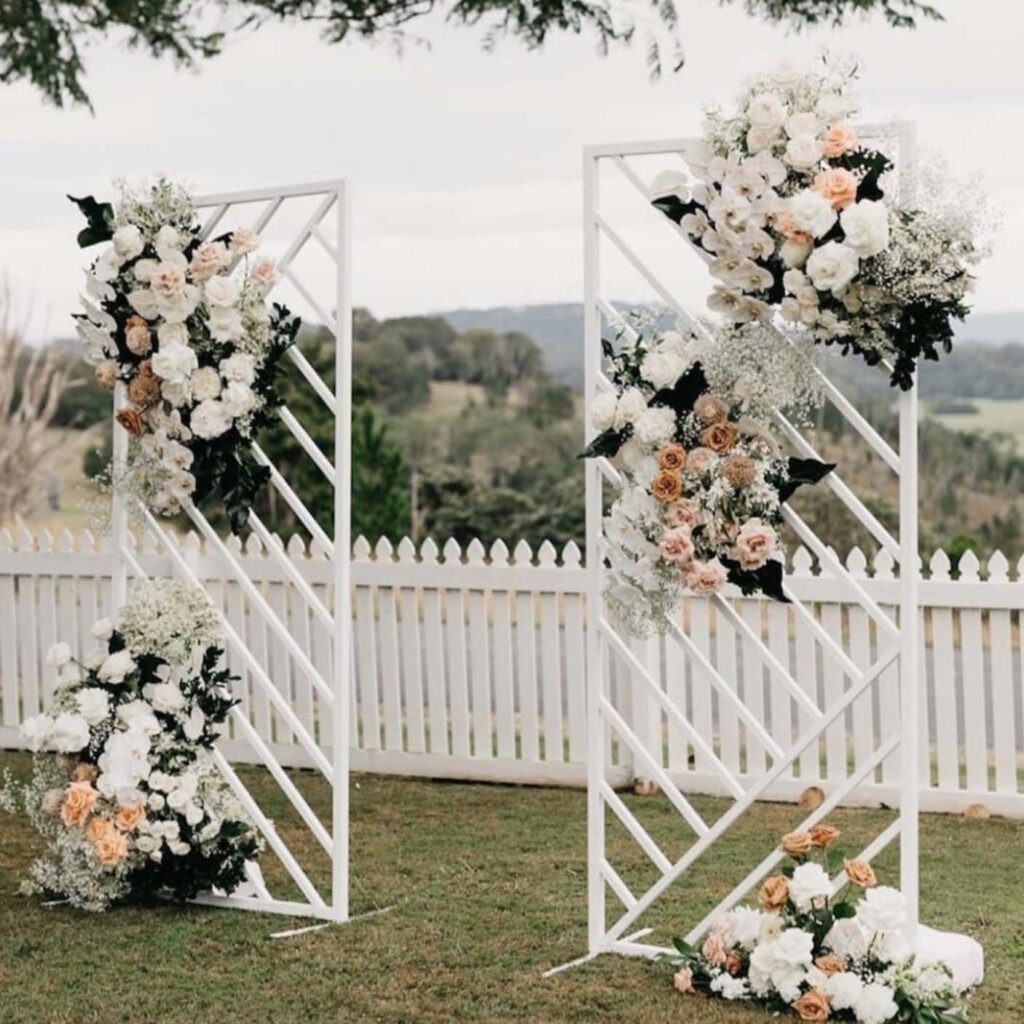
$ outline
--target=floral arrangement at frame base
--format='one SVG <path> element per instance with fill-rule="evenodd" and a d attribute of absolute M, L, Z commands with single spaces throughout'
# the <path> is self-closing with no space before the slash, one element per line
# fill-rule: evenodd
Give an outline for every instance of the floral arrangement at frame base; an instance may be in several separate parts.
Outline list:
<path fill-rule="evenodd" d="M 821 401 L 809 346 L 780 346 L 767 328 L 759 323 L 724 331 L 709 341 L 681 325 L 664 332 L 655 313 L 630 316 L 632 341 L 603 344 L 612 387 L 591 402 L 592 426 L 599 432 L 583 455 L 617 459 L 625 483 L 604 523 L 610 569 L 606 598 L 619 623 L 636 636 L 662 628 L 685 594 L 709 595 L 732 583 L 745 594 L 761 593 L 784 602 L 781 532 L 783 505 L 801 485 L 817 483 L 835 467 L 831 464 L 785 456 L 769 424 L 774 410 L 789 407 L 799 418 Z"/>
<path fill-rule="evenodd" d="M 153 512 L 172 516 L 188 504 L 214 498 L 224 503 L 233 531 L 242 530 L 257 491 L 266 483 L 270 471 L 257 463 L 248 445 L 281 403 L 276 390 L 281 358 L 294 342 L 300 323 L 283 305 L 268 306 L 266 295 L 279 276 L 273 261 L 254 256 L 261 239 L 244 227 L 207 240 L 201 236 L 192 199 L 186 190 L 164 179 L 134 192 L 123 185 L 117 204 L 100 203 L 92 197 L 73 199 L 89 222 L 77 238 L 82 247 L 108 243 L 86 273 L 87 294 L 76 326 L 100 385 L 112 390 L 119 380 L 126 385 L 128 404 L 117 412 L 117 422 L 132 438 L 128 470 L 112 481 L 114 488 L 134 494 Z"/>
<path fill-rule="evenodd" d="M 129 899 L 166 898 L 183 901 L 205 892 L 248 894 L 264 891 L 255 860 L 264 842 L 212 758 L 212 746 L 235 701 L 231 693 L 232 675 L 223 667 L 219 618 L 203 592 L 169 580 L 138 581 L 116 624 L 102 619 L 91 628 L 98 647 L 79 661 L 65 642 L 50 649 L 47 662 L 59 672 L 56 693 L 47 712 L 24 720 L 20 731 L 34 755 L 31 781 L 19 787 L 9 779 L 0 796 L 7 810 L 24 809 L 46 844 L 46 851 L 32 864 L 22 891 L 68 902 L 78 908 L 97 912 Z"/>
<path fill-rule="evenodd" d="M 973 268 L 988 252 L 978 238 L 991 227 L 986 204 L 974 186 L 954 196 L 937 160 L 920 168 L 921 201 L 895 194 L 893 164 L 887 155 L 864 144 L 850 124 L 858 112 L 856 62 L 826 58 L 819 68 L 804 73 L 787 65 L 756 75 L 741 92 L 734 111 L 708 110 L 703 140 L 685 154 L 693 176 L 664 171 L 651 186 L 651 200 L 707 257 L 715 283 L 707 304 L 730 322 L 766 321 L 775 316 L 815 341 L 859 354 L 871 365 L 889 362 L 892 385 L 909 390 L 919 359 L 935 360 L 952 349 L 953 321 L 965 318 Z"/>
<path fill-rule="evenodd" d="M 976 943 L 979 967 L 961 980 L 941 957 L 917 955 L 912 947 L 906 901 L 898 890 L 880 885 L 869 862 L 845 859 L 832 848 L 841 832 L 824 823 L 807 830 L 784 835 L 781 846 L 787 858 L 780 872 L 764 881 L 759 894 L 759 907 L 739 906 L 720 915 L 697 949 L 681 939 L 675 939 L 676 953 L 662 958 L 675 968 L 673 984 L 683 994 L 702 993 L 732 1001 L 752 1001 L 772 1012 L 808 1021 L 849 1021 L 861 1024 L 964 1024 L 963 990 L 981 981 L 980 948 Z"/>

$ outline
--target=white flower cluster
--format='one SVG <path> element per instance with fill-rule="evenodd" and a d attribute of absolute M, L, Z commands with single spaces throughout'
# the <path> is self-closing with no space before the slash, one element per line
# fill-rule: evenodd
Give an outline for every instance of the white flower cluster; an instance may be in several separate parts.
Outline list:
<path fill-rule="evenodd" d="M 88 297 L 77 323 L 88 361 L 94 365 L 99 383 L 111 388 L 118 379 L 126 383 L 129 404 L 118 420 L 145 448 L 140 463 L 149 479 L 135 489 L 151 495 L 154 510 L 173 514 L 194 494 L 193 450 L 197 442 L 213 442 L 235 429 L 242 438 L 251 436 L 254 418 L 265 405 L 258 382 L 265 361 L 276 340 L 266 296 L 279 275 L 272 261 L 252 256 L 261 239 L 250 229 L 240 229 L 215 240 L 201 239 L 188 193 L 162 180 L 143 194 L 124 191 L 114 214 L 115 227 L 109 244 L 86 272 Z"/>
<path fill-rule="evenodd" d="M 176 895 L 191 893 L 199 869 L 212 885 L 225 872 L 236 880 L 259 845 L 252 823 L 219 776 L 209 749 L 232 703 L 227 674 L 211 667 L 210 651 L 221 643 L 216 614 L 203 594 L 167 580 L 140 586 L 116 623 L 101 619 L 90 630 L 100 647 L 78 663 L 67 644 L 55 644 L 47 660 L 61 675 L 51 709 L 22 722 L 21 733 L 32 752 L 52 752 L 57 758 L 37 757 L 35 776 L 24 792 L 24 804 L 49 847 L 31 871 L 31 889 L 59 894 L 85 909 L 99 910 L 145 883 L 147 864 L 160 864 L 167 856 L 182 859 Z"/>

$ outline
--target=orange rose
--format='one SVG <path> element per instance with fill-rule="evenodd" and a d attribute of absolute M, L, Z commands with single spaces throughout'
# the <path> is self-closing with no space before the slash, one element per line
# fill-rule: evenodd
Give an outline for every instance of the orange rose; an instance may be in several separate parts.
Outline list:
<path fill-rule="evenodd" d="M 693 971 L 688 968 L 681 968 L 673 977 L 673 985 L 676 990 L 681 993 L 692 993 L 694 990 L 692 983 Z"/>
<path fill-rule="evenodd" d="M 809 832 L 798 831 L 782 836 L 781 847 L 784 853 L 793 858 L 801 858 L 810 852 L 814 845 L 813 838 Z"/>
<path fill-rule="evenodd" d="M 673 502 L 680 497 L 682 486 L 681 475 L 677 472 L 662 470 L 653 479 L 651 483 L 651 492 L 655 498 L 665 503 Z"/>
<path fill-rule="evenodd" d="M 681 445 L 673 443 L 663 446 L 657 453 L 657 460 L 660 469 L 671 471 L 682 471 L 686 462 L 686 451 Z"/>
<path fill-rule="evenodd" d="M 738 438 L 738 429 L 731 423 L 722 421 L 715 423 L 705 429 L 701 435 L 702 444 L 716 453 L 723 453 L 731 449 L 735 444 Z"/>
<path fill-rule="evenodd" d="M 725 419 L 726 412 L 724 404 L 711 394 L 704 394 L 697 399 L 694 405 L 694 413 L 703 424 L 712 424 Z"/>
<path fill-rule="evenodd" d="M 831 975 L 840 973 L 846 970 L 846 961 L 841 957 L 835 954 L 826 954 L 815 959 L 814 965 L 826 975 Z"/>
<path fill-rule="evenodd" d="M 816 824 L 810 828 L 809 833 L 814 846 L 820 848 L 826 848 L 840 836 L 840 831 L 832 826 L 825 824 Z"/>
<path fill-rule="evenodd" d="M 817 989 L 811 989 L 792 1004 L 792 1007 L 802 1021 L 820 1022 L 827 1020 L 830 1015 L 830 998 Z"/>
<path fill-rule="evenodd" d="M 141 415 L 137 410 L 130 408 L 124 408 L 117 413 L 116 418 L 117 422 L 131 435 L 137 437 L 141 436 L 145 431 L 145 427 Z"/>
<path fill-rule="evenodd" d="M 125 806 L 119 804 L 116 809 L 114 821 L 117 828 L 124 832 L 130 832 L 138 828 L 145 819 L 145 809 L 141 803 Z"/>
<path fill-rule="evenodd" d="M 769 911 L 780 909 L 786 904 L 789 898 L 788 880 L 780 874 L 769 878 L 764 882 L 759 893 L 759 903 L 764 910 Z"/>
<path fill-rule="evenodd" d="M 97 817 L 93 817 L 89 822 L 85 830 L 87 838 L 94 843 L 105 837 L 114 830 L 112 825 L 109 820 Z"/>
<path fill-rule="evenodd" d="M 857 149 L 859 145 L 858 135 L 851 129 L 841 124 L 829 127 L 823 138 L 823 150 L 825 157 L 834 159 Z"/>
<path fill-rule="evenodd" d="M 61 819 L 67 827 L 79 827 L 83 825 L 93 811 L 99 795 L 89 782 L 85 781 L 71 782 L 65 792 L 63 803 L 61 807 Z"/>
<path fill-rule="evenodd" d="M 812 189 L 820 194 L 831 203 L 834 209 L 840 210 L 856 202 L 858 179 L 849 171 L 843 168 L 834 168 L 829 170 L 818 173 L 813 180 Z"/>
<path fill-rule="evenodd" d="M 844 869 L 849 882 L 866 889 L 877 885 L 877 878 L 873 869 L 868 862 L 858 859 L 844 860 Z"/>

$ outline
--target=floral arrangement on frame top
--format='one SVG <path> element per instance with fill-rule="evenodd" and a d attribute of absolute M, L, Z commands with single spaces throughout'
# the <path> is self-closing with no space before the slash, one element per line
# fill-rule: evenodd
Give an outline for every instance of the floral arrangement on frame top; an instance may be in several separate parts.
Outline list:
<path fill-rule="evenodd" d="M 716 279 L 708 307 L 736 323 L 767 320 L 775 314 L 819 343 L 840 345 L 843 354 L 856 351 L 871 366 L 888 361 L 892 385 L 909 390 L 919 358 L 934 360 L 952 348 L 953 320 L 962 320 L 970 310 L 965 299 L 973 284 L 972 268 L 988 251 L 978 240 L 979 196 L 943 197 L 944 180 L 920 178 L 927 205 L 916 205 L 892 193 L 893 163 L 885 154 L 864 144 L 850 124 L 858 112 L 856 63 L 825 57 L 821 69 L 803 73 L 787 65 L 755 77 L 740 94 L 734 114 L 708 110 L 703 139 L 685 154 L 696 184 L 678 172 L 662 172 L 651 187 L 651 201 L 709 256 L 709 270 Z"/>
<path fill-rule="evenodd" d="M 279 276 L 273 261 L 254 256 L 261 239 L 244 227 L 204 241 L 192 199 L 184 188 L 163 179 L 134 191 L 123 185 L 117 204 L 100 203 L 92 197 L 73 199 L 88 221 L 77 237 L 80 247 L 109 243 L 86 272 L 88 298 L 83 299 L 84 312 L 76 316 L 78 331 L 99 383 L 111 391 L 119 380 L 126 384 L 127 404 L 117 412 L 117 421 L 131 436 L 128 467 L 112 485 L 139 498 L 150 510 L 167 516 L 212 498 L 224 502 L 233 531 L 242 530 L 257 491 L 264 485 L 270 472 L 255 461 L 247 443 L 265 425 L 280 402 L 276 390 L 281 358 L 294 342 L 300 323 L 282 304 L 267 305 L 266 295 Z"/>
<path fill-rule="evenodd" d="M 760 593 L 784 602 L 781 532 L 784 504 L 801 485 L 817 483 L 835 467 L 830 463 L 785 456 L 769 424 L 774 411 L 785 408 L 800 422 L 823 400 L 809 345 L 780 346 L 764 324 L 750 324 L 723 331 L 713 339 L 680 325 L 665 331 L 654 313 L 632 313 L 625 323 L 619 345 L 603 343 L 611 387 L 591 402 L 591 424 L 599 431 L 583 455 L 617 459 L 624 481 L 607 517 L 604 532 L 610 569 L 605 597 L 618 620 L 631 632 L 640 636 L 661 625 L 676 609 L 684 591 L 707 596 L 731 582 L 745 594 Z"/>

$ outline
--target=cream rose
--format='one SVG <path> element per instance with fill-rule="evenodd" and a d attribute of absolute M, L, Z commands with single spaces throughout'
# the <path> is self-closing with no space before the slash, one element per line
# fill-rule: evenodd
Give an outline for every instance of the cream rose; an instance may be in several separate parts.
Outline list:
<path fill-rule="evenodd" d="M 844 243 L 861 257 L 865 258 L 876 255 L 886 249 L 889 243 L 889 211 L 883 202 L 872 200 L 862 200 L 854 205 L 847 207 L 840 216 L 840 223 L 845 236 Z"/>
<path fill-rule="evenodd" d="M 205 284 L 204 291 L 207 300 L 212 306 L 231 307 L 238 301 L 239 291 L 237 283 L 230 278 L 219 275 L 210 278 Z"/>
<path fill-rule="evenodd" d="M 792 167 L 797 170 L 806 171 L 812 169 L 820 163 L 823 155 L 823 145 L 814 135 L 800 135 L 790 139 L 782 158 Z"/>
<path fill-rule="evenodd" d="M 195 352 L 186 345 L 176 343 L 163 346 L 152 356 L 152 364 L 153 372 L 165 381 L 178 384 L 187 384 L 194 371 L 198 368 L 198 360 Z"/>
<path fill-rule="evenodd" d="M 806 273 L 818 291 L 839 291 L 854 279 L 859 269 L 859 259 L 857 253 L 850 247 L 843 243 L 832 241 L 814 250 L 806 262 Z"/>
<path fill-rule="evenodd" d="M 124 225 L 115 231 L 112 238 L 112 242 L 114 249 L 120 258 L 126 261 L 136 258 L 143 252 L 144 242 L 141 232 L 136 225 Z"/>
<path fill-rule="evenodd" d="M 769 131 L 781 128 L 787 116 L 788 111 L 786 103 L 777 93 L 763 92 L 752 97 L 746 111 L 747 117 L 753 126 Z"/>
<path fill-rule="evenodd" d="M 196 406 L 191 415 L 190 426 L 193 432 L 197 437 L 207 440 L 211 440 L 224 434 L 231 426 L 231 418 L 224 404 L 218 400 L 213 399 L 202 402 Z"/>
<path fill-rule="evenodd" d="M 821 237 L 829 231 L 837 220 L 837 213 L 828 200 L 812 190 L 806 190 L 795 195 L 789 200 L 787 210 L 793 229 L 803 232 L 815 238 Z"/>
<path fill-rule="evenodd" d="M 205 366 L 198 368 L 192 372 L 190 379 L 192 393 L 196 401 L 203 401 L 216 398 L 221 394 L 222 387 L 220 373 L 213 367 Z"/>

